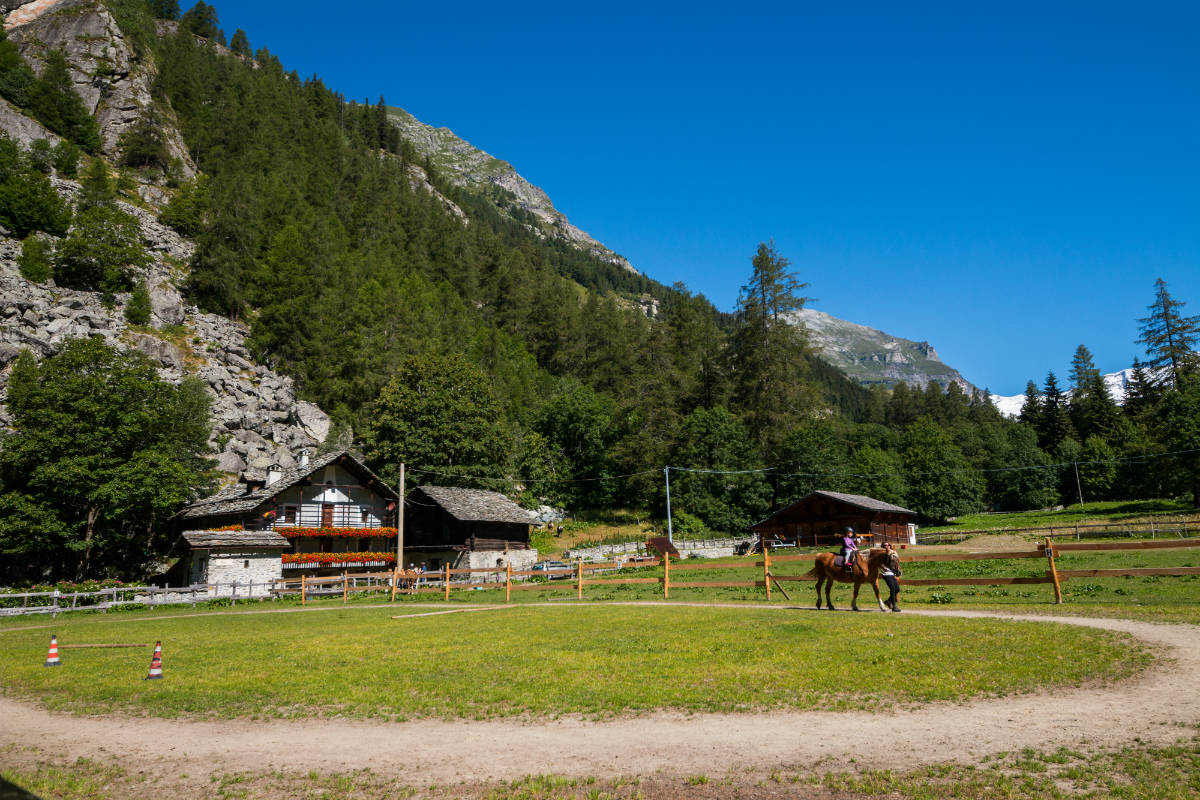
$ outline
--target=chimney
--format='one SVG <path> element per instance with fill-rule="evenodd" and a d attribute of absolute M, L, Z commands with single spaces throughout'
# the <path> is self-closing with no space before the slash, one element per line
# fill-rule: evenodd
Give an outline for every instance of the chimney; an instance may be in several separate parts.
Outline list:
<path fill-rule="evenodd" d="M 308 466 L 309 463 L 310 451 L 306 448 L 299 450 L 299 456 L 298 465 L 302 468 Z"/>
<path fill-rule="evenodd" d="M 282 469 L 279 464 L 275 463 L 268 466 L 266 470 L 266 474 L 265 485 L 268 487 L 279 481 L 282 476 Z"/>

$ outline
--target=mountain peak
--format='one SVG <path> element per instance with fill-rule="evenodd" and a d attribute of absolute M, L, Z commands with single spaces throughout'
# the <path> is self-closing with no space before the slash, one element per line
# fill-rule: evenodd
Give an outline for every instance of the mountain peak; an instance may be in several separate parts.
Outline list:
<path fill-rule="evenodd" d="M 931 379 L 945 387 L 954 382 L 968 392 L 975 389 L 957 370 L 941 361 L 934 347 L 929 342 L 904 339 L 867 326 L 834 317 L 828 313 L 805 307 L 794 313 L 790 321 L 805 327 L 814 346 L 824 357 L 854 380 L 866 385 L 879 384 L 891 387 L 900 382 L 923 388 Z"/>
<path fill-rule="evenodd" d="M 569 222 L 566 216 L 557 210 L 544 190 L 523 178 L 511 164 L 471 145 L 445 127 L 435 127 L 421 121 L 402 108 L 388 108 L 389 119 L 400 131 L 402 135 L 448 179 L 457 185 L 479 192 L 493 186 L 501 190 L 497 196 L 488 194 L 503 215 L 516 219 L 515 211 L 527 212 L 532 218 L 522 215 L 521 221 L 538 236 L 563 240 L 602 261 L 639 274 L 629 261 Z"/>

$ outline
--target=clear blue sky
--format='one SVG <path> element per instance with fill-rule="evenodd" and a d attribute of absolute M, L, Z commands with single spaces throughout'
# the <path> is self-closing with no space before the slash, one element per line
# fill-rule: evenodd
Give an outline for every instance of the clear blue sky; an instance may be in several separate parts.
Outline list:
<path fill-rule="evenodd" d="M 315 74 L 350 98 L 388 101 L 511 163 L 573 221 L 662 283 L 682 281 L 726 311 L 733 308 L 757 243 L 772 238 L 810 288 L 817 310 L 931 344 L 969 380 L 998 394 L 1015 394 L 1053 368 L 1063 378 L 1076 345 L 1086 343 L 1104 372 L 1125 368 L 1136 354 L 1137 325 L 1159 276 L 1200 315 L 1200 52 L 1200 4 L 1052 3 L 987 5 L 970 3 L 607 3 L 579 9 L 574 3 L 355 3 L 215 2 L 226 35 L 241 26 L 255 48 L 266 46 L 303 77 Z"/>

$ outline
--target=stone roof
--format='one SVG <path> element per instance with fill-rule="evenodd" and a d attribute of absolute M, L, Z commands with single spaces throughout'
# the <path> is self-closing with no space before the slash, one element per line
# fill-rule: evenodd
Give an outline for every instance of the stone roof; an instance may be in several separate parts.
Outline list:
<path fill-rule="evenodd" d="M 772 513 L 765 518 L 749 526 L 753 530 L 779 517 L 787 515 L 789 511 L 806 503 L 813 498 L 822 497 L 859 508 L 868 511 L 891 512 L 915 516 L 916 512 L 867 496 L 828 491 L 818 490 L 791 504 Z"/>
<path fill-rule="evenodd" d="M 878 511 L 888 511 L 916 515 L 914 511 L 866 496 L 827 491 L 815 491 L 809 497 L 816 495 L 822 496 L 867 510 Z"/>
<path fill-rule="evenodd" d="M 182 537 L 192 549 L 222 549 L 255 548 L 290 549 L 291 545 L 285 537 L 271 531 L 189 531 L 182 534 Z"/>
<path fill-rule="evenodd" d="M 245 483 L 236 484 L 186 507 L 176 517 L 183 520 L 211 517 L 221 517 L 249 513 L 271 500 L 277 495 L 330 464 L 346 459 L 344 465 L 373 479 L 379 484 L 379 492 L 395 500 L 396 493 L 374 473 L 345 450 L 316 457 L 303 467 L 298 466 L 283 472 L 282 476 L 272 485 L 255 488 Z"/>
<path fill-rule="evenodd" d="M 495 522 L 525 524 L 532 524 L 534 514 L 520 507 L 503 494 L 491 491 L 450 487 L 430 486 L 422 486 L 418 489 L 458 520 L 465 522 Z"/>

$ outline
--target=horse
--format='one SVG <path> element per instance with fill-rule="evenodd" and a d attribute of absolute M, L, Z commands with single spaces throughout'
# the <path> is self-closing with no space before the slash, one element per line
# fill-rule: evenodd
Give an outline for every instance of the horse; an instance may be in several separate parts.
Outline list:
<path fill-rule="evenodd" d="M 880 568 L 886 564 L 898 577 L 901 573 L 898 552 L 881 549 L 872 549 L 865 553 L 860 553 L 854 564 L 853 571 L 848 573 L 842 568 L 834 565 L 836 554 L 827 552 L 817 554 L 812 572 L 816 577 L 817 609 L 821 609 L 821 591 L 824 584 L 826 606 L 830 610 L 834 609 L 830 596 L 830 591 L 834 582 L 854 582 L 852 609 L 858 612 L 857 600 L 861 585 L 868 582 L 873 588 L 880 611 L 887 611 L 881 599 L 878 585 Z"/>

